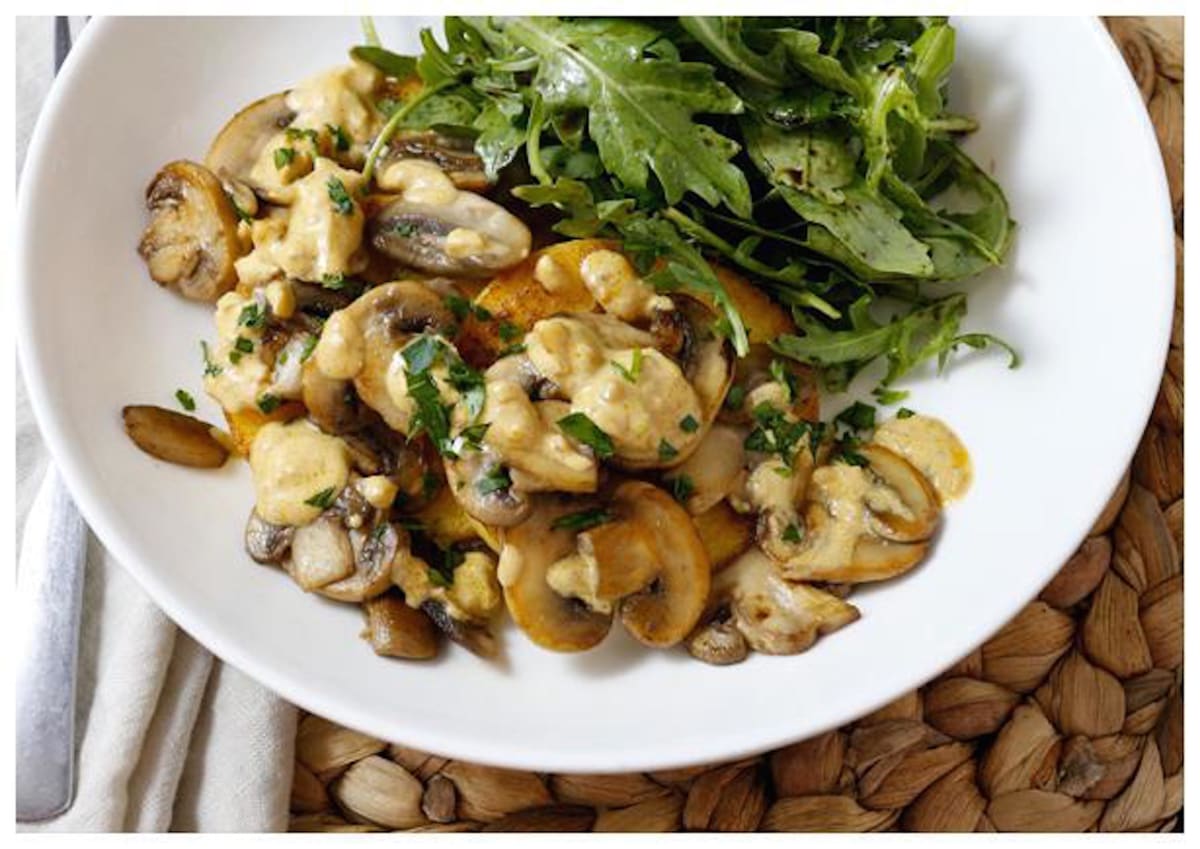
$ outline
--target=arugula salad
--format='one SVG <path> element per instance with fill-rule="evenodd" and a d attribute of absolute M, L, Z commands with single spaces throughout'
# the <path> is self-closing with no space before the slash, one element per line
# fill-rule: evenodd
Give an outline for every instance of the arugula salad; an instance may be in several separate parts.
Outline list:
<path fill-rule="evenodd" d="M 959 350 L 997 347 L 1017 366 L 1017 352 L 992 334 L 962 330 L 971 278 L 1004 261 L 1015 232 L 1003 191 L 959 146 L 976 122 L 947 108 L 946 89 L 955 51 L 955 29 L 943 18 L 446 18 L 442 32 L 421 31 L 419 55 L 398 54 L 381 43 L 369 18 L 347 62 L 244 106 L 218 131 L 202 161 L 179 159 L 162 167 L 145 191 L 149 222 L 137 246 L 152 280 L 180 296 L 214 305 L 215 339 L 200 342 L 203 388 L 224 414 L 227 429 L 202 422 L 190 391 L 174 390 L 181 412 L 149 404 L 124 407 L 124 425 L 134 444 L 156 458 L 203 469 L 246 458 L 256 497 L 243 536 L 251 559 L 278 568 L 304 590 L 363 609 L 366 639 L 379 655 L 416 660 L 434 658 L 444 637 L 488 658 L 501 651 L 496 626 L 505 613 L 535 645 L 565 653 L 596 647 L 617 624 L 639 642 L 723 666 L 755 653 L 794 654 L 858 618 L 854 587 L 903 575 L 927 557 L 948 503 L 966 494 L 972 475 L 969 453 L 947 424 L 900 405 L 890 417 L 858 400 L 822 420 L 821 405 L 870 367 L 879 406 L 908 403 L 898 381 L 928 362 L 942 370 Z"/>

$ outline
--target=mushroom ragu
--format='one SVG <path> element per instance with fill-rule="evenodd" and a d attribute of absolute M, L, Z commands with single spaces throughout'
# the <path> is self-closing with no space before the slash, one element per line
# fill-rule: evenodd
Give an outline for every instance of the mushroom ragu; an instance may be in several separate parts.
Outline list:
<path fill-rule="evenodd" d="M 366 640 L 380 656 L 431 659 L 446 638 L 485 658 L 500 652 L 496 621 L 505 611 L 536 645 L 565 653 L 596 647 L 616 626 L 649 648 L 680 647 L 709 664 L 737 663 L 750 652 L 793 654 L 859 617 L 847 595 L 854 584 L 900 576 L 927 556 L 946 501 L 964 493 L 971 475 L 967 452 L 945 424 L 904 411 L 875 429 L 873 408 L 858 404 L 822 424 L 814 372 L 774 356 L 768 343 L 795 328 L 789 312 L 728 268 L 712 269 L 747 329 L 748 351 L 736 357 L 711 291 L 666 289 L 615 242 L 531 233 L 525 208 L 508 190 L 516 163 L 498 175 L 476 151 L 472 136 L 439 127 L 397 127 L 380 104 L 419 85 L 357 59 L 244 107 L 216 134 L 203 163 L 181 160 L 164 165 L 145 191 L 149 221 L 138 247 L 153 281 L 215 309 L 215 336 L 202 344 L 204 389 L 225 414 L 227 431 L 155 406 L 126 406 L 123 419 L 130 439 L 155 458 L 199 468 L 219 467 L 231 453 L 248 460 L 256 501 L 244 528 L 245 552 L 257 563 L 276 567 L 304 590 L 363 609 Z"/>

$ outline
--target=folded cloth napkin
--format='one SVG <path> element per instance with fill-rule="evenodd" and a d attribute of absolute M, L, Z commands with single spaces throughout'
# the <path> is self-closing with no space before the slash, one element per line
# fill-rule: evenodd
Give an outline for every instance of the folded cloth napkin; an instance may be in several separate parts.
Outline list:
<path fill-rule="evenodd" d="M 84 591 L 76 711 L 76 795 L 71 809 L 47 823 L 18 826 L 22 831 L 281 831 L 286 829 L 297 710 L 231 666 L 222 663 L 170 621 L 93 536 L 90 540 Z M 21 556 L 35 556 L 47 535 L 50 498 L 55 485 L 19 375 L 17 399 L 17 529 Z M 23 160 L 24 144 L 52 75 L 53 18 L 19 18 L 17 43 L 30 62 L 18 61 L 18 161 Z"/>

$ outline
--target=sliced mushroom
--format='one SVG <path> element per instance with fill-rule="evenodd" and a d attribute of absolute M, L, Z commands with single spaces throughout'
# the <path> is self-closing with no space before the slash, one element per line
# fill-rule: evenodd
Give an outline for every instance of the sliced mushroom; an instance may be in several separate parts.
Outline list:
<path fill-rule="evenodd" d="M 746 640 L 732 619 L 728 607 L 722 607 L 712 619 L 698 628 L 687 638 L 686 649 L 694 657 L 712 665 L 730 665 L 743 661 L 749 653 L 749 647 Z"/>
<path fill-rule="evenodd" d="M 152 279 L 192 300 L 214 302 L 223 294 L 233 288 L 237 281 L 234 262 L 241 254 L 242 246 L 237 233 L 237 215 L 220 182 L 214 174 L 202 165 L 180 159 L 161 168 L 147 189 L 145 200 L 152 219 L 140 239 L 138 250 L 146 264 Z"/>
<path fill-rule="evenodd" d="M 406 193 L 382 208 L 369 223 L 370 242 L 377 250 L 407 266 L 433 274 L 466 277 L 486 277 L 521 262 L 530 252 L 531 232 L 522 222 L 498 204 L 472 192 L 455 191 L 451 199 L 441 202 L 434 198 L 427 199 Z"/>
<path fill-rule="evenodd" d="M 658 560 L 659 571 L 652 583 L 643 590 L 627 597 L 620 603 L 620 619 L 629 633 L 642 643 L 655 647 L 667 647 L 679 643 L 692 631 L 704 610 L 708 598 L 710 585 L 710 564 L 701 540 L 686 511 L 666 492 L 643 481 L 627 481 L 618 487 L 613 498 L 614 507 L 643 527 L 651 536 Z"/>
<path fill-rule="evenodd" d="M 313 356 L 316 365 L 325 376 L 337 380 L 352 380 L 361 400 L 379 413 L 391 428 L 406 434 L 410 426 L 409 413 L 398 405 L 389 390 L 388 379 L 397 355 L 413 336 L 424 331 L 442 331 L 452 323 L 453 317 L 440 298 L 425 286 L 415 281 L 397 281 L 373 288 L 346 307 L 332 314 L 327 321 Z"/>
<path fill-rule="evenodd" d="M 422 603 L 420 608 L 441 631 L 454 642 L 466 648 L 474 654 L 487 659 L 496 657 L 499 652 L 499 644 L 489 628 L 484 624 L 454 617 L 445 603 L 436 599 L 428 599 Z"/>
<path fill-rule="evenodd" d="M 758 549 L 751 549 L 715 579 L 713 593 L 715 597 L 727 600 L 734 625 L 754 650 L 768 654 L 794 654 L 809 648 L 819 636 L 832 632 L 857 619 L 859 615 L 857 608 L 837 597 L 805 584 L 788 581 L 779 572 L 774 562 Z"/>
<path fill-rule="evenodd" d="M 304 365 L 301 378 L 302 398 L 311 419 L 327 433 L 341 435 L 355 430 L 361 421 L 357 399 L 350 381 L 328 377 L 321 372 L 311 357 Z"/>
<path fill-rule="evenodd" d="M 286 103 L 286 91 L 262 98 L 246 106 L 231 118 L 213 140 L 205 158 L 205 164 L 210 170 L 224 178 L 245 181 L 268 143 L 292 122 L 295 113 Z"/>
<path fill-rule="evenodd" d="M 427 130 L 402 131 L 393 136 L 388 145 L 388 155 L 384 162 L 402 159 L 416 159 L 431 162 L 444 172 L 458 189 L 481 193 L 492 185 L 485 172 L 482 158 L 474 151 L 474 141 L 471 137 L 454 135 Z M 386 166 L 381 163 L 381 170 Z"/>
<path fill-rule="evenodd" d="M 244 536 L 246 550 L 252 559 L 261 564 L 277 564 L 283 561 L 290 549 L 295 531 L 295 526 L 273 524 L 261 518 L 256 512 L 252 510 L 246 525 Z"/>
<path fill-rule="evenodd" d="M 575 549 L 575 536 L 570 530 L 554 527 L 556 519 L 587 506 L 561 498 L 540 496 L 529 518 L 515 527 L 502 529 L 499 576 L 508 608 L 518 626 L 538 645 L 556 651 L 583 651 L 603 641 L 611 626 L 611 616 L 594 611 L 578 600 L 562 596 L 553 590 L 547 580 L 548 571 L 558 561 L 571 555 Z"/>
<path fill-rule="evenodd" d="M 897 542 L 917 542 L 931 538 L 936 530 L 940 519 L 941 509 L 938 495 L 924 475 L 902 456 L 881 445 L 868 444 L 858 448 L 858 453 L 867 460 L 872 473 L 899 496 L 900 505 L 883 503 L 873 510 L 872 528 L 878 536 Z"/>
<path fill-rule="evenodd" d="M 317 590 L 348 578 L 355 573 L 355 553 L 346 529 L 336 517 L 325 514 L 314 521 L 295 529 L 286 568 L 293 579 L 303 590 L 310 591 Z"/>
<path fill-rule="evenodd" d="M 194 468 L 216 468 L 222 466 L 228 457 L 229 451 L 214 435 L 212 426 L 193 417 L 154 405 L 131 405 L 123 408 L 122 415 L 125 431 L 130 438 L 141 450 L 161 460 Z"/>
<path fill-rule="evenodd" d="M 390 523 L 383 523 L 369 530 L 352 529 L 346 534 L 353 553 L 353 572 L 346 577 L 318 588 L 319 593 L 335 600 L 347 602 L 362 602 L 382 594 L 391 586 L 393 563 L 402 547 L 407 548 L 408 534 Z"/>
<path fill-rule="evenodd" d="M 436 656 L 438 648 L 438 630 L 426 613 L 407 605 L 398 594 L 389 593 L 362 603 L 367 625 L 362 634 L 378 655 L 408 659 L 428 659 Z"/>
<path fill-rule="evenodd" d="M 510 527 L 521 522 L 529 515 L 530 501 L 525 493 L 510 486 L 496 488 L 490 483 L 503 463 L 491 452 L 467 450 L 455 459 L 447 458 L 446 463 L 447 478 L 453 494 L 466 513 L 486 525 L 499 528 Z"/>
<path fill-rule="evenodd" d="M 686 501 L 686 507 L 691 514 L 698 515 L 707 511 L 731 494 L 740 490 L 744 484 L 746 475 L 744 449 L 745 429 L 723 424 L 715 424 L 702 439 L 696 449 L 686 460 L 669 471 L 664 478 L 669 481 L 685 477 L 691 484 L 691 492 Z"/>
<path fill-rule="evenodd" d="M 702 428 L 708 427 L 722 407 L 734 375 L 735 360 L 729 341 L 716 332 L 718 316 L 700 301 L 686 295 L 676 294 L 672 296 L 675 310 L 656 313 L 653 329 L 658 337 L 660 345 L 679 361 L 688 380 L 692 384 L 702 403 L 703 417 Z M 667 322 L 671 329 L 664 334 L 661 321 Z"/>
<path fill-rule="evenodd" d="M 861 533 L 853 538 L 851 553 L 848 557 L 838 552 L 845 549 L 837 542 L 830 544 L 842 531 L 835 529 L 836 522 L 822 504 L 810 503 L 805 512 L 805 545 L 801 553 L 782 564 L 782 571 L 789 579 L 798 580 L 854 584 L 884 580 L 900 576 L 913 568 L 925 558 L 929 549 L 929 542 L 895 542 L 877 537 L 869 533 Z"/>

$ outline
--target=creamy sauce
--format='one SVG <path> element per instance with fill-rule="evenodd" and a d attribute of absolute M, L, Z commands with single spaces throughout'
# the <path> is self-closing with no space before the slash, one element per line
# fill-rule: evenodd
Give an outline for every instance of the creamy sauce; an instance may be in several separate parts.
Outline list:
<path fill-rule="evenodd" d="M 509 468 L 515 488 L 528 492 L 555 490 L 574 492 L 590 492 L 596 489 L 598 472 L 596 460 L 589 454 L 578 448 L 560 432 L 555 423 L 569 412 L 569 407 L 561 401 L 532 401 L 522 384 L 506 376 L 500 362 L 486 373 L 486 400 L 480 421 L 491 422 L 483 441 Z"/>
<path fill-rule="evenodd" d="M 962 497 L 970 486 L 973 474 L 971 460 L 966 448 L 953 431 L 939 419 L 922 415 L 914 415 L 907 418 L 893 418 L 882 423 L 876 430 L 873 441 L 892 450 L 906 459 L 926 477 L 944 503 Z"/>
<path fill-rule="evenodd" d="M 362 478 L 357 482 L 357 487 L 364 498 L 370 505 L 378 510 L 386 511 L 392 506 L 398 492 L 398 485 L 385 475 L 375 475 Z"/>
<path fill-rule="evenodd" d="M 583 260 L 580 268 L 582 280 L 593 296 L 604 308 L 607 313 L 627 321 L 648 317 L 654 310 L 670 310 L 673 305 L 669 298 L 658 294 L 638 275 L 633 267 L 623 255 L 612 250 L 602 249 L 589 253 Z"/>
<path fill-rule="evenodd" d="M 539 374 L 555 382 L 570 400 L 571 411 L 584 414 L 612 438 L 617 456 L 630 461 L 657 463 L 661 444 L 665 440 L 682 456 L 689 455 L 702 436 L 698 427 L 689 431 L 684 422 L 704 420 L 698 395 L 676 364 L 652 346 L 653 337 L 607 316 L 579 315 L 545 319 L 535 324 L 525 339 L 528 356 Z M 630 380 L 612 363 L 631 364 L 634 349 L 640 351 L 641 365 L 637 380 Z"/>
<path fill-rule="evenodd" d="M 353 200 L 362 182 L 361 174 L 340 167 L 331 160 L 322 158 L 317 160 L 311 173 L 294 183 L 287 221 L 283 226 L 275 224 L 269 228 L 252 228 L 255 250 L 236 264 L 239 277 L 245 284 L 264 279 L 265 273 L 275 277 L 280 272 L 293 279 L 318 282 L 329 276 L 357 273 L 365 267 L 367 257 L 362 248 L 364 217 L 360 206 Z M 340 212 L 331 193 L 332 181 L 339 181 L 350 199 L 347 213 Z"/>
<path fill-rule="evenodd" d="M 229 412 L 255 408 L 258 398 L 270 387 L 271 367 L 262 357 L 262 328 L 239 325 L 239 319 L 244 309 L 257 303 L 253 297 L 245 297 L 235 292 L 228 292 L 217 301 L 215 316 L 217 339 L 210 351 L 210 359 L 221 370 L 216 374 L 206 374 L 204 378 L 205 391 Z M 237 350 L 235 346 L 239 338 L 245 339 L 253 348 L 249 352 Z"/>
<path fill-rule="evenodd" d="M 322 513 L 322 508 L 305 502 L 329 489 L 335 497 L 345 486 L 350 475 L 346 448 L 342 440 L 325 434 L 307 421 L 298 420 L 287 424 L 272 422 L 266 424 L 257 433 L 251 447 L 249 460 L 256 493 L 256 511 L 267 522 L 285 525 L 303 525 L 316 519 Z"/>
<path fill-rule="evenodd" d="M 377 175 L 376 180 L 380 188 L 386 191 L 401 192 L 406 200 L 416 203 L 440 206 L 453 203 L 460 193 L 449 177 L 433 163 L 419 159 L 402 159 L 390 163 Z"/>
<path fill-rule="evenodd" d="M 595 562 L 590 562 L 580 554 L 576 553 L 560 559 L 550 566 L 546 574 L 546 582 L 556 593 L 566 598 L 575 598 L 586 604 L 590 609 L 602 613 L 612 613 L 612 602 L 597 598 L 596 591 L 598 580 Z"/>
<path fill-rule="evenodd" d="M 295 292 L 291 282 L 287 280 L 273 280 L 265 288 L 265 295 L 267 302 L 270 306 L 272 314 L 281 319 L 285 320 L 294 316 L 296 305 Z"/>
<path fill-rule="evenodd" d="M 576 281 L 557 259 L 549 253 L 543 253 L 535 264 L 533 275 L 535 280 L 548 292 L 552 294 L 575 288 Z"/>
<path fill-rule="evenodd" d="M 449 258 L 460 259 L 486 253 L 489 246 L 489 239 L 483 234 L 470 228 L 456 227 L 447 234 L 444 243 L 444 249 Z"/>
<path fill-rule="evenodd" d="M 327 377 L 344 380 L 356 377 L 363 367 L 364 353 L 364 337 L 360 326 L 354 315 L 345 310 L 340 310 L 331 314 L 323 326 L 320 338 L 313 352 L 314 361 L 321 372 Z"/>

